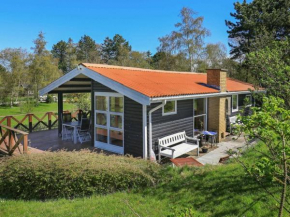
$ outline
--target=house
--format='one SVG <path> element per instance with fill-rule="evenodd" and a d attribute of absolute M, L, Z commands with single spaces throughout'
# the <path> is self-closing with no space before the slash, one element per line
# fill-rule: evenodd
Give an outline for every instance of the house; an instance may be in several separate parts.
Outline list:
<path fill-rule="evenodd" d="M 226 70 L 216 69 L 208 69 L 206 73 L 176 72 L 125 67 L 83 63 L 76 68 L 45 87 L 40 91 L 40 95 L 47 94 L 58 94 L 58 99 L 59 118 L 63 111 L 63 93 L 77 93 L 86 92 L 91 93 L 93 127 L 92 132 L 92 145 L 102 149 L 121 154 L 129 154 L 138 157 L 147 158 L 150 149 L 157 151 L 156 145 L 159 138 L 185 130 L 188 136 L 193 136 L 196 130 L 209 130 L 218 132 L 217 140 L 221 141 L 225 136 L 227 121 L 227 116 L 236 115 L 243 105 L 244 99 L 248 98 L 248 107 L 252 104 L 251 91 L 258 91 L 251 84 L 228 78 Z M 61 134 L 61 120 L 59 120 L 59 131 Z"/>

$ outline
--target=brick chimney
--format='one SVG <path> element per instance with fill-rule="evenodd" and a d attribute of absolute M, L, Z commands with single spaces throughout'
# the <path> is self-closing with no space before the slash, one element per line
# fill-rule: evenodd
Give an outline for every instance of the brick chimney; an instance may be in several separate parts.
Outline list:
<path fill-rule="evenodd" d="M 214 86 L 220 89 L 220 92 L 226 92 L 226 86 L 227 70 L 223 69 L 208 69 L 206 70 L 207 74 L 207 84 L 210 85 Z"/>
<path fill-rule="evenodd" d="M 217 141 L 219 142 L 225 137 L 226 129 L 226 97 L 210 97 L 212 98 L 208 98 L 208 130 L 212 131 L 216 131 L 218 133 L 217 137 Z M 219 88 L 220 92 L 225 92 L 227 91 L 226 86 L 227 70 L 221 69 L 207 69 L 207 84 L 217 88 Z"/>

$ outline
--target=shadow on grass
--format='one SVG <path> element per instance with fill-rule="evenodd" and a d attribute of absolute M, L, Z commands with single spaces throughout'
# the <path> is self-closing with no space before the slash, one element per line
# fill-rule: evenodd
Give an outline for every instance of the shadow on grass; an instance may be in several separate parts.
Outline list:
<path fill-rule="evenodd" d="M 208 166 L 201 168 L 186 168 L 186 167 L 178 169 L 168 168 L 165 170 L 163 175 L 164 179 L 156 188 L 146 190 L 142 192 L 145 195 L 149 195 L 157 198 L 161 200 L 167 200 L 170 204 L 187 207 L 192 206 L 196 210 L 210 216 L 245 216 L 246 213 L 249 216 L 255 216 L 272 215 L 271 211 L 269 211 L 269 204 L 264 202 L 270 200 L 260 187 L 256 183 L 255 181 L 247 177 L 241 168 L 237 165 L 225 165 L 223 166 Z"/>

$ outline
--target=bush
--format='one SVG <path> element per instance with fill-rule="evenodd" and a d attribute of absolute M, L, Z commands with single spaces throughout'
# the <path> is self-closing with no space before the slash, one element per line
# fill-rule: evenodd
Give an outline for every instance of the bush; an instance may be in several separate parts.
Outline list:
<path fill-rule="evenodd" d="M 34 109 L 35 105 L 35 101 L 32 99 L 27 97 L 24 102 L 23 100 L 20 105 L 20 112 L 23 113 L 27 114 L 28 113 L 32 113 Z"/>
<path fill-rule="evenodd" d="M 49 95 L 47 95 L 46 102 L 47 103 L 52 103 L 54 101 L 53 96 Z"/>
<path fill-rule="evenodd" d="M 90 195 L 94 193 L 99 194 L 103 194 L 135 188 L 140 188 L 154 185 L 157 179 L 159 168 L 157 164 L 147 161 L 130 157 L 124 157 L 112 155 L 108 156 L 87 151 L 71 152 L 59 151 L 61 152 L 49 152 L 41 154 L 22 155 L 22 156 L 6 158 L 0 163 L 0 197 L 28 199 L 44 199 L 65 197 L 66 198 L 73 198 L 73 197 Z"/>

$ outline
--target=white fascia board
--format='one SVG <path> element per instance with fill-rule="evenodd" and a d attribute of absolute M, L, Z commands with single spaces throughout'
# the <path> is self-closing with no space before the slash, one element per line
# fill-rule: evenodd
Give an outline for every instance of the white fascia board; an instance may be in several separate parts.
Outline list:
<path fill-rule="evenodd" d="M 205 98 L 216 97 L 229 96 L 239 94 L 248 94 L 252 92 L 253 91 L 239 91 L 237 92 L 223 92 L 207 94 L 203 94 L 187 95 L 171 96 L 165 97 L 161 97 L 151 98 L 150 101 L 152 103 L 157 102 L 161 102 L 164 100 L 181 100 L 190 99 Z M 263 91 L 259 91 L 255 90 L 254 92 L 264 92 L 264 89 Z"/>
<path fill-rule="evenodd" d="M 57 88 L 61 85 L 65 83 L 75 77 L 81 73 L 78 69 L 79 68 L 76 68 L 61 77 L 56 80 L 39 91 L 39 95 L 41 96 L 48 93 L 53 90 Z"/>
<path fill-rule="evenodd" d="M 117 82 L 98 73 L 92 70 L 88 69 L 84 67 L 80 67 L 81 69 L 81 73 L 102 84 L 110 88 L 111 89 L 116 91 L 121 94 L 126 96 L 143 105 L 150 105 L 150 99 L 149 97 L 131 89 Z"/>

